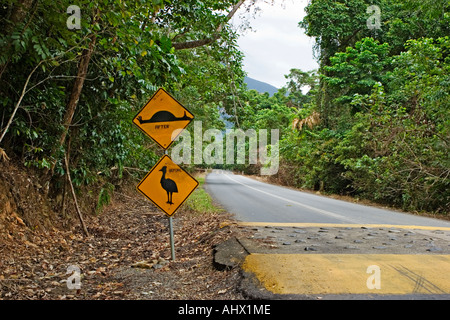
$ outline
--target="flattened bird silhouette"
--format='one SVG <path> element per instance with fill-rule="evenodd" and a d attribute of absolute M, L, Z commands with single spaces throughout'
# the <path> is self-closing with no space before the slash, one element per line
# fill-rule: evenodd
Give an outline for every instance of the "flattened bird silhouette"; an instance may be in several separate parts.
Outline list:
<path fill-rule="evenodd" d="M 175 117 L 171 112 L 167 111 L 159 111 L 154 114 L 151 118 L 146 120 L 141 118 L 143 117 L 138 115 L 137 120 L 138 120 L 140 124 L 152 123 L 163 122 L 167 122 L 180 121 L 190 120 L 194 119 L 186 115 L 185 111 L 183 117 Z"/>
<path fill-rule="evenodd" d="M 166 203 L 171 204 L 173 204 L 172 199 L 172 194 L 175 193 L 173 192 L 178 193 L 177 185 L 176 184 L 173 180 L 169 179 L 166 179 L 165 174 L 166 176 L 167 167 L 165 166 L 161 168 L 163 169 L 158 170 L 162 172 L 162 177 L 160 181 L 162 187 L 167 193 L 167 197 L 168 199 Z"/>

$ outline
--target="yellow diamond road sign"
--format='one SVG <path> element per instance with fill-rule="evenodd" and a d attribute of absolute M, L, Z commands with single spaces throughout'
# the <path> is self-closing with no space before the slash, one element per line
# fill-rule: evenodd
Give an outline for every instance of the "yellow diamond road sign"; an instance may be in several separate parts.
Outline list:
<path fill-rule="evenodd" d="M 133 123 L 142 131 L 150 137 L 164 149 L 169 148 L 172 143 L 176 138 L 187 126 L 193 119 L 194 115 L 191 113 L 180 103 L 168 93 L 164 89 L 160 88 L 134 118 Z"/>
<path fill-rule="evenodd" d="M 170 217 L 174 214 L 174 213 L 196 188 L 199 183 L 192 176 L 179 166 L 173 162 L 169 156 L 165 155 L 159 161 L 142 180 L 137 187 L 138 191 L 144 195 L 156 205 Z"/>

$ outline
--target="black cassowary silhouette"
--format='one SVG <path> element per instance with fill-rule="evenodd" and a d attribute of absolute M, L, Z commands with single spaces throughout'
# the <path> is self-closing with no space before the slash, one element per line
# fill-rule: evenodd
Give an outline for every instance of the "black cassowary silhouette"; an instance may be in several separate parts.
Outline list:
<path fill-rule="evenodd" d="M 164 190 L 166 190 L 167 194 L 168 201 L 165 203 L 172 204 L 173 204 L 172 199 L 172 194 L 175 193 L 173 192 L 178 193 L 177 185 L 176 184 L 173 180 L 169 179 L 166 179 L 165 174 L 166 176 L 167 167 L 165 166 L 161 168 L 163 169 L 158 170 L 162 172 L 162 177 L 160 181 L 161 185 Z"/>

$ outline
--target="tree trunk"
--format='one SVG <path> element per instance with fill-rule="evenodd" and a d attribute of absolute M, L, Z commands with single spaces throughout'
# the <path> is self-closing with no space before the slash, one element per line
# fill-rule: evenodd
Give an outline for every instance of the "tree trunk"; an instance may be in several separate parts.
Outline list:
<path fill-rule="evenodd" d="M 64 128 L 59 140 L 59 144 L 53 149 L 51 154 L 53 159 L 52 164 L 50 170 L 50 178 L 53 174 L 54 170 L 57 161 L 56 156 L 57 149 L 61 147 L 64 143 L 71 125 L 72 121 L 74 115 L 80 98 L 84 83 L 86 78 L 89 65 L 95 47 L 96 39 L 96 34 L 89 37 L 91 41 L 88 48 L 83 50 L 80 61 L 78 67 L 78 71 L 72 89 L 71 95 L 67 105 L 65 114 L 63 120 L 63 126 Z"/>
<path fill-rule="evenodd" d="M 77 201 L 76 195 L 71 179 L 69 166 L 67 154 L 64 157 L 66 172 L 67 178 L 71 191 L 74 202 L 74 206 L 75 206 L 78 217 L 80 221 L 81 226 L 85 235 L 89 237 L 89 233 L 86 226 L 81 212 Z"/>
<path fill-rule="evenodd" d="M 96 39 L 96 34 L 90 37 L 91 41 L 88 49 L 84 49 L 82 55 L 78 68 L 77 76 L 74 83 L 69 101 L 67 105 L 66 110 L 63 121 L 64 130 L 60 137 L 59 146 L 63 145 L 68 132 L 69 128 L 72 123 L 73 116 L 77 107 L 81 94 L 86 77 L 88 69 L 89 64 L 94 50 Z"/>

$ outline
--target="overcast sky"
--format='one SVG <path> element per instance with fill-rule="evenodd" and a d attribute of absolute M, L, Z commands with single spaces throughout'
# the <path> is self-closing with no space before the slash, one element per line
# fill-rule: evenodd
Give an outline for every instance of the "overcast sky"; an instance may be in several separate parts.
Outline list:
<path fill-rule="evenodd" d="M 317 63 L 313 57 L 313 53 L 312 48 L 314 44 L 314 40 L 305 35 L 303 29 L 298 27 L 298 23 L 302 20 L 305 15 L 304 8 L 307 4 L 308 0 L 276 0 L 274 5 L 267 4 L 260 2 L 261 11 L 254 17 L 250 17 L 250 25 L 253 30 L 245 31 L 238 40 L 239 47 L 245 56 L 244 61 L 244 69 L 251 78 L 268 83 L 278 88 L 280 88 L 286 84 L 286 80 L 284 75 L 288 74 L 290 69 L 297 68 L 306 71 L 318 68 Z M 233 24 L 239 23 L 239 17 L 233 20 Z"/>

